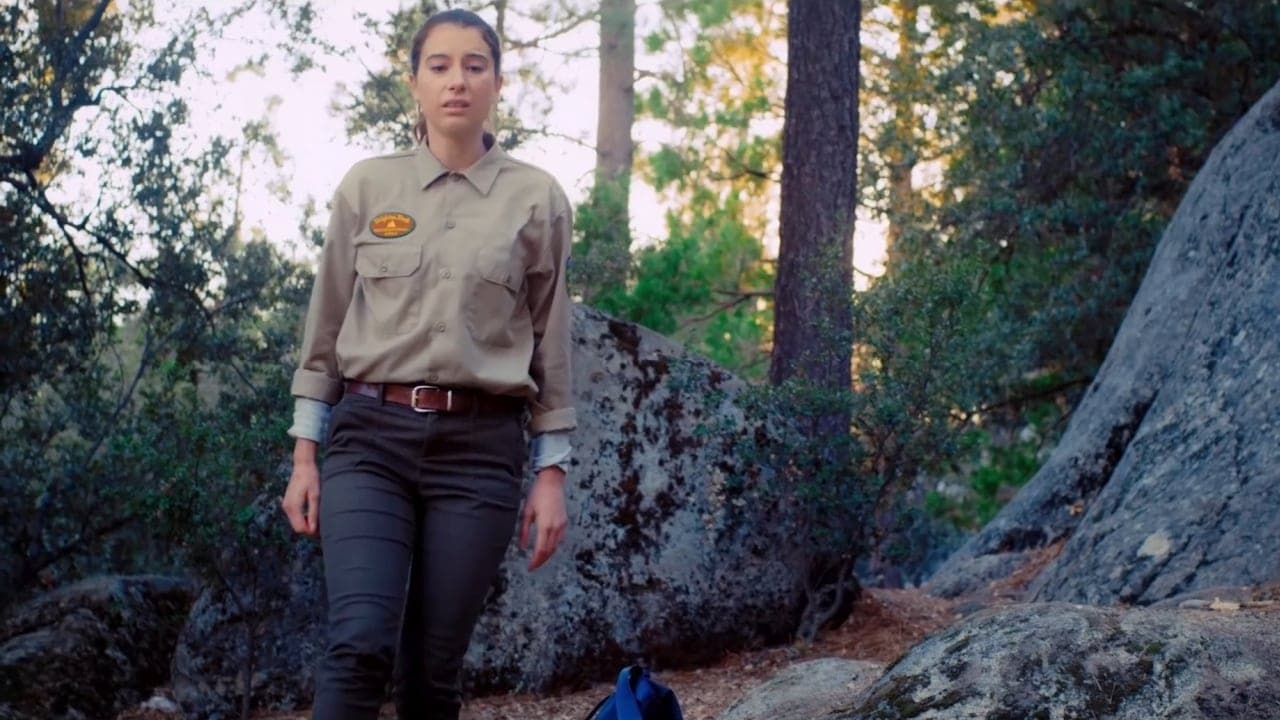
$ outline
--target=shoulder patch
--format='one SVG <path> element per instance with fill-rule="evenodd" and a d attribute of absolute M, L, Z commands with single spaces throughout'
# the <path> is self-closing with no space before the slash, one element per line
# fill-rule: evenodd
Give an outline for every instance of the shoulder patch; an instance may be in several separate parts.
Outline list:
<path fill-rule="evenodd" d="M 370 221 L 369 228 L 372 234 L 380 238 L 397 238 L 407 235 L 416 227 L 416 221 L 406 213 L 393 212 L 379 214 Z"/>

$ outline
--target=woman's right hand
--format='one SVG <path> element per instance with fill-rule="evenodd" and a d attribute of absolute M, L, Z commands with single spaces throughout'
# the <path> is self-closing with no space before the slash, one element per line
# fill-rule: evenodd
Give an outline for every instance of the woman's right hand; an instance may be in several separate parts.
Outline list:
<path fill-rule="evenodd" d="M 317 444 L 313 441 L 300 438 L 296 441 L 292 474 L 282 501 L 282 506 L 294 531 L 305 536 L 317 537 L 319 529 L 319 513 L 320 491 L 319 475 L 316 459 L 316 450 Z"/>

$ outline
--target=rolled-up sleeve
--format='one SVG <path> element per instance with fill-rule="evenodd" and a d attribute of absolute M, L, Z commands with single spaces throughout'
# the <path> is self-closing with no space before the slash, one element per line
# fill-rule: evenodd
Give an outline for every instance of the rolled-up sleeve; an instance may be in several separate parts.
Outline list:
<path fill-rule="evenodd" d="M 533 436 L 530 443 L 530 461 L 531 469 L 536 473 L 548 467 L 557 466 L 562 470 L 567 471 L 572 452 L 572 447 L 569 431 L 552 431 Z"/>
<path fill-rule="evenodd" d="M 311 440 L 321 444 L 327 436 L 328 420 L 332 409 L 330 405 L 314 399 L 298 396 L 295 400 L 293 423 L 287 432 L 290 437 Z"/>
<path fill-rule="evenodd" d="M 350 302 L 355 279 L 355 264 L 353 239 L 358 218 L 340 189 L 335 195 L 312 291 L 299 358 L 299 365 L 293 376 L 290 393 L 296 397 L 310 398 L 332 405 L 341 398 L 342 384 L 335 351 L 337 338 Z"/>
<path fill-rule="evenodd" d="M 566 272 L 572 237 L 572 209 L 558 185 L 554 191 L 550 207 L 548 231 L 537 262 L 528 277 L 529 292 L 528 297 L 534 337 L 534 345 L 530 373 L 538 389 L 537 397 L 531 404 L 530 433 L 571 430 L 576 427 L 576 414 L 572 404 L 570 352 L 571 348 L 571 301 L 567 293 Z"/>

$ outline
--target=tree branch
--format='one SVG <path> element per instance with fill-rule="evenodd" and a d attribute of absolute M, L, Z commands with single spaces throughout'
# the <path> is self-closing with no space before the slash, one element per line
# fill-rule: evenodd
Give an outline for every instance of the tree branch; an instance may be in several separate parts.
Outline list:
<path fill-rule="evenodd" d="M 100 526 L 83 529 L 74 539 L 64 543 L 54 550 L 44 551 L 41 543 L 42 552 L 35 558 L 28 558 L 29 563 L 27 572 L 33 577 L 43 570 L 53 565 L 77 551 L 87 542 L 101 538 L 122 528 L 138 519 L 137 515 L 133 513 L 127 513 Z"/>
<path fill-rule="evenodd" d="M 83 54 L 81 50 L 91 34 L 97 29 L 111 0 L 99 0 L 90 17 L 71 40 L 60 48 L 54 62 L 54 75 L 48 91 L 51 105 L 50 118 L 44 126 L 44 132 L 37 141 L 15 155 L 0 157 L 0 163 L 12 164 L 20 171 L 29 173 L 39 167 L 70 124 L 71 119 L 77 109 L 93 104 L 92 99 L 82 88 L 72 96 L 72 102 L 68 105 L 63 105 L 63 91 L 69 77 L 76 69 L 78 60 Z"/>
<path fill-rule="evenodd" d="M 566 35 L 582 25 L 599 19 L 599 11 L 570 15 L 566 24 L 558 27 L 552 31 L 526 40 L 508 40 L 507 45 L 508 49 L 515 51 L 534 48 L 546 50 L 541 43 Z"/>
<path fill-rule="evenodd" d="M 526 127 L 521 129 L 526 133 L 530 135 L 536 135 L 568 141 L 579 146 L 593 151 L 596 149 L 595 145 L 583 139 L 559 132 L 543 128 L 530 128 Z"/>
<path fill-rule="evenodd" d="M 704 322 L 713 318 L 717 315 L 744 303 L 749 300 L 760 297 L 773 297 L 773 291 L 738 291 L 716 290 L 716 294 L 731 295 L 730 299 L 720 304 L 710 312 L 704 315 L 688 318 L 681 322 L 680 329 L 685 329 L 700 322 Z"/>

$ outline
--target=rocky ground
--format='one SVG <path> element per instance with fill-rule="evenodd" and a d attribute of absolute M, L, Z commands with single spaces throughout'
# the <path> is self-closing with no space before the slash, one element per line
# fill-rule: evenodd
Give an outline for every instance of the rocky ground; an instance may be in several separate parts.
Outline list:
<path fill-rule="evenodd" d="M 1278 695 L 1270 683 L 1246 682 L 1242 671 L 1272 665 L 1277 653 L 1270 629 L 1280 611 L 1280 582 L 1253 588 L 1211 588 L 1141 610 L 1022 602 L 1029 582 L 1061 553 L 1062 542 L 1026 554 L 1030 561 L 1004 579 L 969 585 L 968 591 L 948 601 L 923 589 L 867 589 L 844 626 L 821 635 L 817 642 L 731 653 L 713 665 L 681 670 L 654 669 L 659 679 L 677 692 L 688 720 L 720 720 L 731 706 L 787 669 L 809 676 L 813 671 L 808 660 L 833 659 L 873 662 L 873 674 L 902 659 L 872 690 L 886 697 L 899 685 L 914 687 L 911 700 L 925 710 L 934 699 L 955 716 L 992 716 L 991 699 L 1009 698 L 1026 688 L 1006 685 L 985 673 L 963 674 L 964 683 L 916 683 L 910 678 L 893 683 L 893 675 L 910 675 L 911 667 L 946 674 L 952 665 L 991 662 L 1038 646 L 1064 627 L 1071 638 L 1058 640 L 1064 649 L 1080 639 L 1079 627 L 1102 628 L 1100 644 L 1063 653 L 1067 664 L 1080 659 L 1078 669 L 1098 671 L 1093 662 L 1123 656 L 1125 642 L 1151 655 L 1147 662 L 1120 662 L 1125 693 L 1112 698 L 1116 718 L 1187 716 L 1257 720 L 1277 717 L 1266 710 Z M 462 720 L 581 720 L 613 687 L 603 681 L 581 691 L 544 695 L 518 694 L 472 698 L 463 709 Z M 1098 699 L 1088 683 L 1066 683 L 1057 697 L 1025 697 L 1029 707 L 1094 707 Z M 151 701 L 119 716 L 118 720 L 169 720 L 180 716 L 176 709 L 165 711 L 165 688 Z M 1205 654 L 1188 647 L 1212 641 L 1226 644 L 1207 653 L 1236 669 L 1222 679 L 1213 667 L 1192 667 Z M 1146 697 L 1171 683 L 1192 699 L 1200 714 L 1187 715 L 1188 707 L 1170 707 L 1167 697 Z M 923 686 L 954 689 L 978 710 L 966 711 L 952 697 L 930 698 Z M 257 714 L 255 720 L 305 720 L 310 711 Z M 1057 683 L 1065 675 L 1049 673 L 1034 689 Z M 759 710 L 744 715 L 740 704 L 729 715 L 760 718 Z M 971 641 L 976 650 L 968 656 L 954 649 Z M 380 717 L 395 719 L 394 706 L 386 705 Z M 1036 641 L 1001 636 L 1005 633 L 1033 635 Z M 1015 656 L 1010 662 L 1020 667 L 1037 664 Z M 1175 678 L 1177 667 L 1188 669 L 1188 678 Z M 1235 650 L 1257 643 L 1252 655 Z M 1020 711 L 1008 716 L 1031 716 Z"/>
<path fill-rule="evenodd" d="M 851 618 L 840 628 L 821 637 L 811 645 L 799 644 L 748 652 L 730 654 L 714 666 L 676 671 L 655 671 L 659 681 L 676 690 L 686 720 L 713 720 L 736 700 L 786 666 L 799 661 L 822 657 L 837 657 L 890 663 L 927 635 L 952 623 L 955 619 L 948 602 L 931 597 L 916 590 L 869 590 L 857 605 Z M 582 720 L 600 699 L 612 691 L 612 684 L 603 683 L 586 690 L 558 696 L 508 695 L 477 698 L 467 704 L 462 715 L 463 720 L 519 720 L 533 718 L 548 720 Z M 303 714 L 263 716 L 262 720 L 294 720 L 307 717 Z M 395 718 L 394 709 L 388 705 L 382 717 Z"/>
<path fill-rule="evenodd" d="M 1062 543 L 1028 553 L 1030 560 L 1007 578 L 978 587 L 955 599 L 942 599 L 920 589 L 866 589 L 849 618 L 840 628 L 821 634 L 815 642 L 727 654 L 715 665 L 681 670 L 654 669 L 658 680 L 677 691 L 686 720 L 715 720 L 736 701 L 788 666 L 816 658 L 838 658 L 890 664 L 900 658 L 907 650 L 929 636 L 953 625 L 965 614 L 978 609 L 1017 602 L 1030 579 L 1058 555 Z M 464 707 L 461 720 L 582 720 L 598 701 L 612 691 L 612 684 L 601 682 L 585 690 L 554 695 L 511 694 L 472 698 Z M 168 720 L 178 715 L 138 708 L 119 715 L 118 720 Z M 255 720 L 306 720 L 308 712 L 255 714 Z M 394 707 L 389 704 L 383 708 L 382 718 L 395 718 Z M 166 693 L 163 688 L 157 692 L 162 700 Z"/>
<path fill-rule="evenodd" d="M 677 691 L 686 720 L 714 720 L 732 703 L 786 666 L 809 659 L 831 657 L 890 663 L 923 638 L 954 623 L 953 602 L 932 597 L 918 590 L 867 590 L 844 625 L 819 637 L 812 645 L 799 644 L 730 654 L 713 666 L 673 671 L 655 670 L 658 680 Z M 467 703 L 462 714 L 463 720 L 581 720 L 601 698 L 613 690 L 611 684 L 601 683 L 586 690 L 544 697 L 524 693 L 474 698 Z M 139 708 L 122 714 L 118 720 L 158 720 L 175 716 L 159 710 L 149 711 Z M 258 714 L 254 720 L 305 720 L 309 712 Z M 387 704 L 381 717 L 395 718 L 394 708 Z"/>
<path fill-rule="evenodd" d="M 714 665 L 678 670 L 654 669 L 658 680 L 676 690 L 687 720 L 717 720 L 732 704 L 789 666 L 817 658 L 838 658 L 891 664 L 917 643 L 958 623 L 963 617 L 982 609 L 1018 603 L 1031 579 L 1058 556 L 1063 544 L 1059 542 L 1049 547 L 1028 552 L 1025 563 L 1007 577 L 992 582 L 970 584 L 964 593 L 952 599 L 941 598 L 922 589 L 866 589 L 843 626 L 821 634 L 813 644 L 796 643 L 791 645 L 728 654 Z M 470 699 L 462 711 L 462 720 L 582 720 L 595 704 L 612 690 L 611 683 L 600 682 L 584 690 L 553 695 L 505 694 Z M 182 714 L 164 709 L 169 690 L 161 688 L 149 703 L 154 709 L 140 706 L 121 714 L 117 720 L 172 720 Z M 310 711 L 256 714 L 254 720 L 306 720 Z M 384 707 L 381 718 L 395 719 L 395 709 L 390 703 Z"/>

